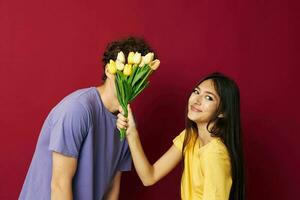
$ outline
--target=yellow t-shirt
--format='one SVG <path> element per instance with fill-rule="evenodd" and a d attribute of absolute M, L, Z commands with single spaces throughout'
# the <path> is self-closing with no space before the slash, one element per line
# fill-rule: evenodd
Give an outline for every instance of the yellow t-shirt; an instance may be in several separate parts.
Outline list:
<path fill-rule="evenodd" d="M 228 153 L 227 149 L 225 145 L 220 138 L 214 138 L 211 142 L 201 147 L 200 140 L 194 137 L 192 138 L 184 152 L 184 169 L 181 182 L 181 198 L 184 200 L 228 200 L 232 183 L 231 172 L 231 168 L 230 157 Z M 184 129 L 173 141 L 174 144 L 181 152 L 185 134 L 185 130 Z M 195 138 L 197 143 L 194 144 Z"/>

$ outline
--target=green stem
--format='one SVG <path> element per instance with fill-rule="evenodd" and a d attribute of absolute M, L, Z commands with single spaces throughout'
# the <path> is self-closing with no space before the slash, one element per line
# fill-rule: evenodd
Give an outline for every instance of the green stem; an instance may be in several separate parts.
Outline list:
<path fill-rule="evenodd" d="M 120 131 L 120 141 L 123 141 L 126 136 L 126 129 L 122 128 Z M 128 118 L 126 117 L 128 117 L 128 113 L 127 106 L 129 104 L 125 103 L 126 105 L 126 107 L 122 106 L 124 113 L 124 117 Z"/>

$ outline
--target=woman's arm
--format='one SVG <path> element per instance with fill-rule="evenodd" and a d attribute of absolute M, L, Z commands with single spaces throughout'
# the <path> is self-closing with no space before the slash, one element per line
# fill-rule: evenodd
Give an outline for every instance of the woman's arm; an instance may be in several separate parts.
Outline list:
<path fill-rule="evenodd" d="M 173 145 L 169 149 L 163 156 L 152 165 L 149 162 L 143 150 L 135 124 L 133 116 L 129 105 L 128 108 L 128 120 L 121 114 L 118 115 L 117 126 L 119 129 L 123 128 L 127 128 L 126 132 L 127 136 L 126 136 L 130 149 L 134 165 L 139 177 L 145 186 L 149 186 L 154 184 L 166 175 L 179 163 L 182 158 L 182 152 Z"/>
<path fill-rule="evenodd" d="M 152 166 L 149 162 L 143 150 L 138 134 L 136 132 L 135 136 L 127 136 L 128 143 L 131 151 L 131 153 L 135 168 L 141 180 L 145 186 L 149 186 L 154 184 L 170 172 L 180 161 L 182 156 L 180 151 L 173 145 L 172 145 L 166 153 L 158 160 Z"/>

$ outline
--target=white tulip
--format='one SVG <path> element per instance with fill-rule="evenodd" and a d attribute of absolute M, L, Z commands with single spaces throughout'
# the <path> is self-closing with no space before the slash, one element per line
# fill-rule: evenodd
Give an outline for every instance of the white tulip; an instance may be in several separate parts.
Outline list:
<path fill-rule="evenodd" d="M 146 57 L 142 56 L 141 59 L 141 63 L 140 61 L 139 67 L 143 67 L 145 64 L 144 58 Z"/>
<path fill-rule="evenodd" d="M 134 64 L 138 65 L 141 61 L 141 53 L 136 52 L 133 57 L 133 60 Z"/>
<path fill-rule="evenodd" d="M 125 63 L 125 56 L 123 52 L 121 51 L 120 51 L 117 56 L 117 60 L 121 62 L 121 63 Z"/>
<path fill-rule="evenodd" d="M 144 61 L 145 64 L 149 64 L 153 59 L 154 57 L 154 53 L 150 52 L 145 56 Z"/>
<path fill-rule="evenodd" d="M 116 60 L 115 64 L 116 62 L 116 68 L 121 71 L 124 69 L 124 64 L 118 60 Z"/>

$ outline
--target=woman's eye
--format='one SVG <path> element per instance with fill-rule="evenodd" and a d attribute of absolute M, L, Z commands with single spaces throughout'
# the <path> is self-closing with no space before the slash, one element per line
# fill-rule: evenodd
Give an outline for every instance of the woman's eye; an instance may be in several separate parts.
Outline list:
<path fill-rule="evenodd" d="M 194 89 L 193 93 L 198 94 L 199 94 L 199 91 L 196 89 Z"/>
<path fill-rule="evenodd" d="M 205 96 L 206 99 L 212 101 L 213 100 L 212 97 L 211 97 L 207 95 L 208 96 Z"/>

